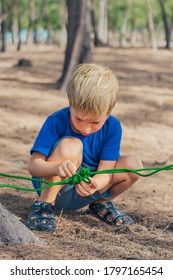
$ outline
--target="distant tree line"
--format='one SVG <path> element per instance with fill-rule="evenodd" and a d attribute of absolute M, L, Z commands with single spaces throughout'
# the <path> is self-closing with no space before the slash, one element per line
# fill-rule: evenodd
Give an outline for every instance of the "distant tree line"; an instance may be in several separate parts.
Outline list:
<path fill-rule="evenodd" d="M 158 42 L 162 40 L 165 41 L 165 47 L 170 49 L 171 37 L 171 33 L 173 25 L 173 0 L 90 0 L 90 14 L 91 28 L 90 26 L 91 38 L 95 46 L 108 45 L 115 43 L 121 47 L 129 46 L 134 47 L 140 42 L 144 47 L 150 43 L 151 47 L 157 48 Z M 68 1 L 64 0 L 0 0 L 0 51 L 6 51 L 7 43 L 9 42 L 16 45 L 17 50 L 20 50 L 21 44 L 33 43 L 37 44 L 40 42 L 62 44 L 66 44 L 67 40 L 67 33 L 66 29 L 68 16 Z M 75 6 L 78 0 L 71 0 L 71 6 Z M 75 9 L 79 12 L 79 6 Z M 83 0 L 78 2 L 83 2 Z"/>
<path fill-rule="evenodd" d="M 36 44 L 43 43 L 60 45 L 62 44 L 66 47 L 63 71 L 61 76 L 57 83 L 58 89 L 66 90 L 70 79 L 76 65 L 91 60 L 91 46 L 118 46 L 122 48 L 127 47 L 137 47 L 137 46 L 157 48 L 161 45 L 168 49 L 171 47 L 171 33 L 173 26 L 173 0 L 0 0 L 0 51 L 5 52 L 9 43 L 16 45 L 16 50 L 20 50 L 22 44 Z"/>

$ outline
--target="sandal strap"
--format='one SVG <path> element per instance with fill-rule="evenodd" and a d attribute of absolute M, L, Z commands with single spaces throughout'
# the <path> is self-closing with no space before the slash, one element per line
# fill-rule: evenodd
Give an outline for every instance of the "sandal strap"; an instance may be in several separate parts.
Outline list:
<path fill-rule="evenodd" d="M 28 216 L 27 226 L 31 229 L 34 229 L 44 231 L 54 231 L 55 229 L 55 216 L 56 210 L 54 206 L 50 203 L 49 203 L 37 201 L 32 204 L 31 209 Z"/>
<path fill-rule="evenodd" d="M 56 212 L 56 210 L 54 206 L 50 203 L 38 201 L 37 201 L 33 203 L 31 207 L 31 211 L 38 211 L 42 213 L 42 212 L 46 211 L 46 213 L 55 214 Z"/>
<path fill-rule="evenodd" d="M 112 202 L 106 202 L 104 203 L 93 203 L 89 205 L 89 209 L 98 217 L 103 220 L 107 223 L 112 225 L 113 224 L 118 225 L 117 223 L 120 219 L 124 222 L 123 223 L 119 225 L 125 224 L 124 225 L 132 224 L 134 223 L 133 219 L 126 214 L 121 211 L 118 209 L 116 207 Z M 105 214 L 102 215 L 102 211 L 106 209 L 107 210 Z"/>
<path fill-rule="evenodd" d="M 104 219 L 110 224 L 117 224 L 118 221 L 121 220 L 124 222 L 121 224 L 129 224 L 128 221 L 130 221 L 129 218 L 131 219 L 128 215 L 124 213 L 123 215 L 123 213 L 115 216 L 115 213 L 113 213 L 110 211 L 109 211 L 104 215 Z"/>

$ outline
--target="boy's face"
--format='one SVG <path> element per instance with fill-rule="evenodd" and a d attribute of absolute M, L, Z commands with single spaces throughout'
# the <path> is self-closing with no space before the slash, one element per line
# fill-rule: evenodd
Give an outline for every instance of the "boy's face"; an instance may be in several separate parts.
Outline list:
<path fill-rule="evenodd" d="M 70 107 L 70 116 L 71 126 L 74 131 L 83 135 L 83 136 L 87 136 L 91 134 L 92 133 L 94 133 L 100 129 L 104 124 L 109 115 L 110 114 L 105 114 L 98 117 L 93 116 L 92 114 L 87 116 L 84 116 L 81 112 L 76 109 L 75 109 L 72 107 Z"/>

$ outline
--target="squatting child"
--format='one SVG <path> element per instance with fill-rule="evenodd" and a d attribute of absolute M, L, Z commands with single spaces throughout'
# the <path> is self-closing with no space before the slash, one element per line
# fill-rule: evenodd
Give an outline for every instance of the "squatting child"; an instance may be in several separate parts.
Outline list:
<path fill-rule="evenodd" d="M 31 150 L 31 156 L 28 167 L 30 174 L 34 177 L 44 179 L 51 182 L 57 182 L 73 175 L 83 167 L 87 167 L 91 171 L 95 171 L 118 168 L 124 168 L 135 169 L 142 168 L 141 161 L 136 157 L 132 155 L 120 155 L 120 147 L 122 132 L 120 121 L 110 114 L 115 104 L 118 90 L 118 82 L 114 72 L 105 66 L 94 64 L 81 64 L 76 69 L 69 86 L 68 93 L 69 107 L 64 108 L 52 114 L 47 118 L 40 131 Z M 29 214 L 27 224 L 29 228 L 44 231 L 54 231 L 56 227 L 55 216 L 57 211 L 62 209 L 69 210 L 75 210 L 88 206 L 91 213 L 107 223 L 112 225 L 131 224 L 134 222 L 132 218 L 119 210 L 112 202 L 115 198 L 126 190 L 138 180 L 138 175 L 129 172 L 127 173 L 101 174 L 94 175 L 89 183 L 83 181 L 75 185 L 58 185 L 47 188 L 39 192 L 39 197 L 32 205 Z M 42 184 L 33 180 L 34 187 L 37 188 Z"/>

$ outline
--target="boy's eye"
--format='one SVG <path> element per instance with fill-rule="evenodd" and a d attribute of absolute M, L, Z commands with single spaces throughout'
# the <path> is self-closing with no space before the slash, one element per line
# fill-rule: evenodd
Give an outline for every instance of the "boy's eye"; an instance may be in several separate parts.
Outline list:
<path fill-rule="evenodd" d="M 76 117 L 76 120 L 80 122 L 85 121 L 81 119 Z M 94 121 L 96 122 L 90 122 L 93 124 L 99 124 L 101 122 L 98 121 Z"/>

